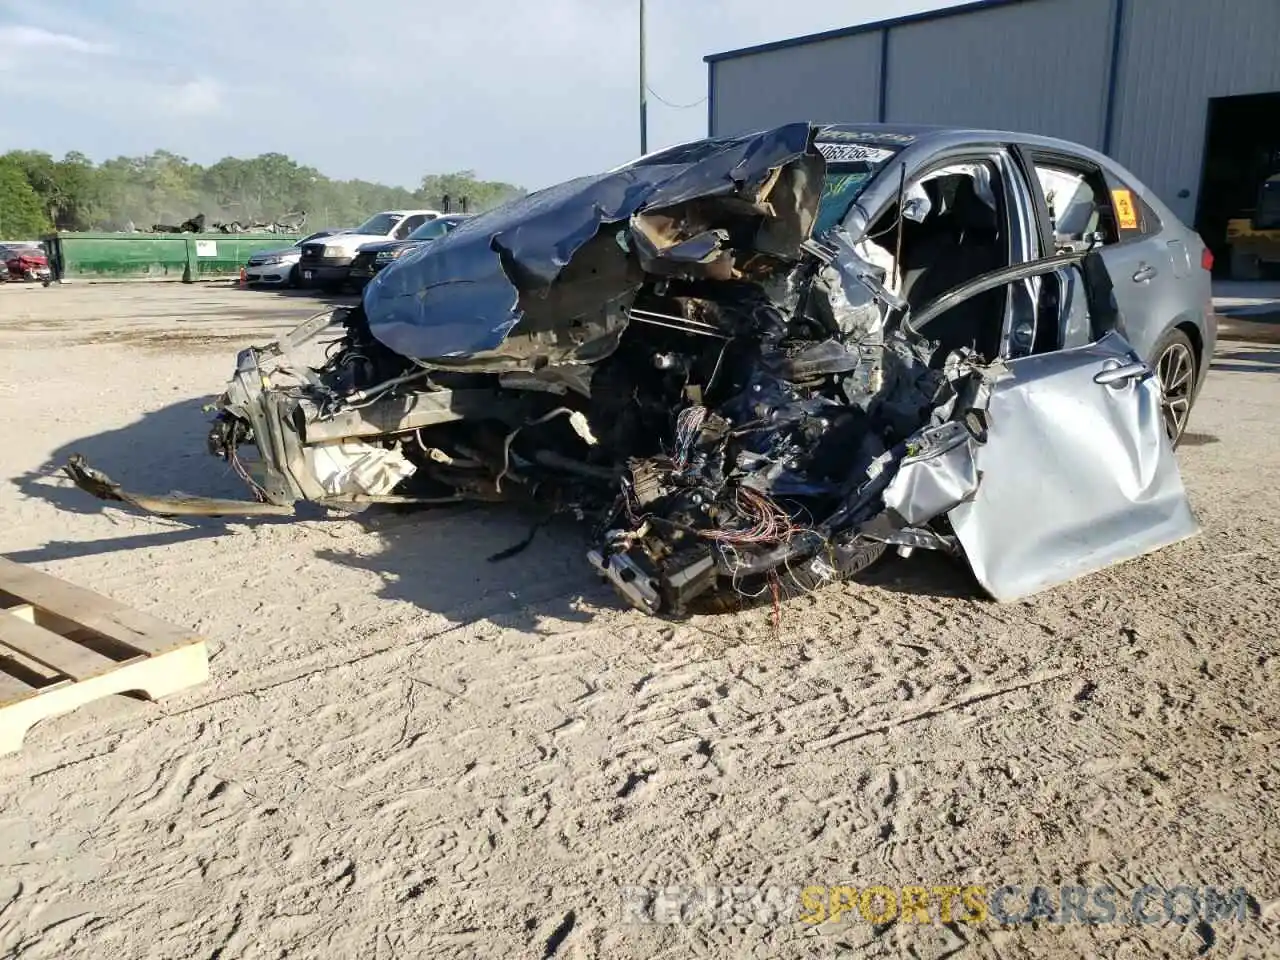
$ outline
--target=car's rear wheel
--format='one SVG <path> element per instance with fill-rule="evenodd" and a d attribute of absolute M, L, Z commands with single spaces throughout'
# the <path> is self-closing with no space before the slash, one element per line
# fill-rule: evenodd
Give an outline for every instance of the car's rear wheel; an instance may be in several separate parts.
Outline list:
<path fill-rule="evenodd" d="M 1165 334 L 1154 350 L 1156 376 L 1161 390 L 1161 410 L 1165 428 L 1174 446 L 1178 445 L 1185 431 L 1194 398 L 1197 375 L 1197 362 L 1194 349 L 1188 336 L 1180 330 L 1174 329 Z"/>

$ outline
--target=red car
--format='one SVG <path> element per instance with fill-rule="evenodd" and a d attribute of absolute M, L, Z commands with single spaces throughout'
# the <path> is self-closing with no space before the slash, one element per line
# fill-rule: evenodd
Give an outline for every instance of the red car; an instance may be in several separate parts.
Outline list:
<path fill-rule="evenodd" d="M 10 280 L 43 281 L 47 283 L 51 278 L 51 271 L 46 254 L 38 247 L 22 244 L 0 245 L 0 260 L 7 266 Z"/>

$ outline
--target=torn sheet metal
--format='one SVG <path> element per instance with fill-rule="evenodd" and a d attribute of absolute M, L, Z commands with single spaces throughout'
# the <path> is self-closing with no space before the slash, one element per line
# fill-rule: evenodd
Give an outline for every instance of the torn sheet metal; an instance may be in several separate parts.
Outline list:
<path fill-rule="evenodd" d="M 626 319 L 619 305 L 643 283 L 645 275 L 627 271 L 627 255 L 634 247 L 649 266 L 672 261 L 674 272 L 724 277 L 727 231 L 740 233 L 767 214 L 761 234 L 735 246 L 796 258 L 816 215 L 824 162 L 811 146 L 812 127 L 799 122 L 759 133 L 700 141 L 657 153 L 605 174 L 580 178 L 520 199 L 469 220 L 447 236 L 381 270 L 363 295 L 371 334 L 397 354 L 417 359 L 478 358 L 498 349 L 539 300 L 545 300 L 577 253 L 599 236 L 599 267 L 609 278 L 551 320 L 563 322 L 577 315 L 600 328 L 587 334 L 607 335 Z"/>
<path fill-rule="evenodd" d="M 72 456 L 63 468 L 64 474 L 83 490 L 102 500 L 128 504 L 144 512 L 162 516 L 291 516 L 294 512 L 293 505 L 191 496 L 177 493 L 161 496 L 129 493 L 105 474 L 91 467 L 80 454 Z"/>
<path fill-rule="evenodd" d="M 78 487 L 102 501 L 123 503 L 149 514 L 170 517 L 261 517 L 266 516 L 289 517 L 295 515 L 295 505 L 197 496 L 175 492 L 168 495 L 153 495 L 133 493 L 123 489 L 121 485 L 87 463 L 82 455 L 71 455 L 62 472 Z M 371 494 L 352 492 L 317 498 L 311 501 L 321 506 L 350 507 L 374 504 L 395 505 L 440 505 L 460 502 L 459 496 L 431 497 Z"/>
<path fill-rule="evenodd" d="M 976 440 L 964 421 L 949 421 L 922 431 L 906 442 L 907 455 L 902 458 L 896 474 L 883 493 L 884 504 L 911 525 L 924 524 L 954 508 L 974 495 L 980 483 L 975 460 Z"/>
<path fill-rule="evenodd" d="M 978 581 L 998 600 L 1012 600 L 1180 541 L 1198 532 L 1161 416 L 1159 386 L 1121 336 L 1111 333 L 1092 345 L 1010 361 L 1007 376 L 993 384 L 988 412 L 987 441 L 974 449 L 974 462 L 982 480 L 973 496 L 947 514 Z M 1106 384 L 1097 380 L 1134 370 Z"/>

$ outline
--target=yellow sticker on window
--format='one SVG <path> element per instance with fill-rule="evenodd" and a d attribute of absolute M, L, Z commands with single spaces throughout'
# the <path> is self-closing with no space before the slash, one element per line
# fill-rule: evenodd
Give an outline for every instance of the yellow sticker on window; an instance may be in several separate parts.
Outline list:
<path fill-rule="evenodd" d="M 1119 227 L 1123 230 L 1136 230 L 1140 229 L 1137 210 L 1131 190 L 1122 188 L 1111 190 L 1111 193 Z"/>

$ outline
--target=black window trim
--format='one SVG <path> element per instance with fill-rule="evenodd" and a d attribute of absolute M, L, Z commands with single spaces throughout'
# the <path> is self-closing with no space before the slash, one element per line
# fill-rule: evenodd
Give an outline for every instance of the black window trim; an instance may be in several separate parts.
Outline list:
<path fill-rule="evenodd" d="M 1042 257 L 1052 256 L 1056 248 L 1050 213 L 1035 167 L 1035 157 L 1030 148 L 1020 143 L 1011 144 L 1011 151 L 1018 169 L 1022 176 L 1035 208 L 1037 233 Z"/>

